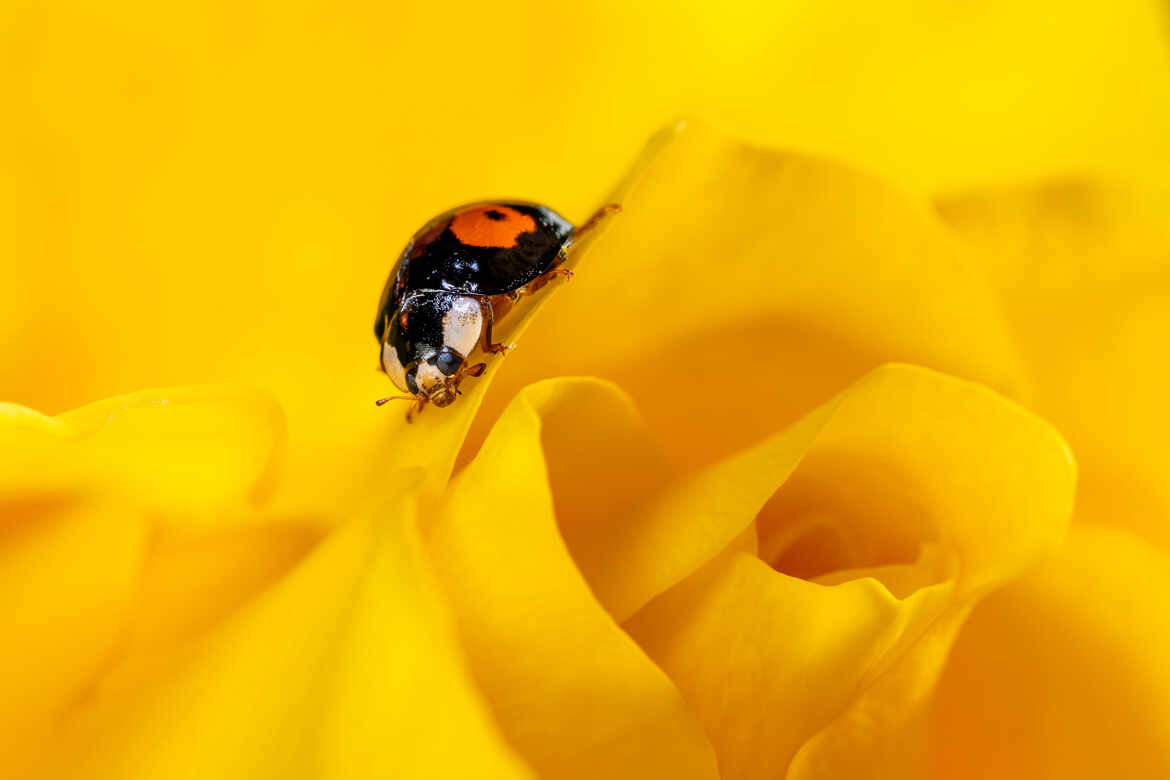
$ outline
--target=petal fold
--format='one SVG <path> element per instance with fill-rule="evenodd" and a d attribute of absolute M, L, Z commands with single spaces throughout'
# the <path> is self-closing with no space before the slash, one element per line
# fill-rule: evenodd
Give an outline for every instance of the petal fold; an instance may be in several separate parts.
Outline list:
<path fill-rule="evenodd" d="M 1071 511 L 1075 472 L 1064 442 L 1046 423 L 983 387 L 915 367 L 891 365 L 870 374 L 791 428 L 713 467 L 697 481 L 708 494 L 675 504 L 693 507 L 695 525 L 716 520 L 723 532 L 711 544 L 754 526 L 761 538 L 759 556 L 732 547 L 650 602 L 624 625 L 673 679 L 702 720 L 717 751 L 723 778 L 768 778 L 788 770 L 791 777 L 832 777 L 840 760 L 881 776 L 903 777 L 920 768 L 921 751 L 897 750 L 913 734 L 950 640 L 968 609 L 981 595 L 1013 579 L 1061 543 Z M 784 573 L 785 568 L 808 572 L 856 569 L 857 579 L 811 581 Z M 789 540 L 776 550 L 776 534 Z M 890 587 L 877 578 L 892 576 Z"/>
<path fill-rule="evenodd" d="M 207 590 L 192 586 L 184 603 L 159 604 L 175 591 L 158 587 L 157 536 L 190 526 L 205 527 L 247 518 L 277 472 L 284 424 L 277 408 L 261 394 L 227 388 L 195 388 L 145 392 L 100 402 L 53 419 L 16 405 L 0 405 L 0 620 L 0 634 L 6 637 L 0 659 L 8 672 L 0 681 L 6 706 L 0 712 L 4 725 L 0 753 L 6 753 L 52 723 L 88 694 L 94 682 L 137 641 L 144 601 L 152 601 L 158 624 L 195 624 L 218 609 L 229 611 L 239 582 L 213 591 L 226 602 L 213 606 Z M 226 557 L 207 554 L 199 585 L 207 585 L 234 568 Z M 160 568 L 180 579 L 193 573 L 174 559 Z M 263 556 L 246 561 L 254 573 L 266 570 Z"/>
<path fill-rule="evenodd" d="M 717 773 L 711 749 L 673 684 L 620 628 L 600 604 L 571 554 L 576 547 L 586 568 L 602 576 L 609 553 L 598 550 L 600 534 L 617 526 L 626 506 L 638 500 L 643 476 L 659 473 L 626 398 L 607 384 L 593 379 L 557 379 L 536 384 L 519 395 L 498 422 L 477 456 L 452 482 L 442 510 L 429 530 L 428 548 L 453 606 L 475 676 L 484 690 L 502 730 L 542 778 L 716 778 Z"/>
<path fill-rule="evenodd" d="M 270 493 L 279 474 L 284 444 L 284 419 L 278 406 L 267 396 L 252 390 L 227 387 L 200 387 L 145 391 L 100 401 L 50 419 L 17 405 L 0 406 L 0 475 L 0 493 L 17 494 L 46 489 L 108 495 L 166 512 L 173 517 L 196 516 L 214 508 L 233 507 L 243 510 L 261 503 Z"/>

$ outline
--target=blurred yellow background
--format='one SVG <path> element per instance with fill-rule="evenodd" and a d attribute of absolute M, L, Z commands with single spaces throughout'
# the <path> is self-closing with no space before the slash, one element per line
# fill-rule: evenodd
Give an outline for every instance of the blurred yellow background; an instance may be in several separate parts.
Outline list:
<path fill-rule="evenodd" d="M 379 387 L 369 323 L 382 281 L 400 246 L 418 223 L 453 203 L 501 194 L 541 200 L 580 220 L 605 194 L 651 132 L 675 116 L 694 115 L 750 140 L 824 154 L 884 173 L 905 187 L 931 194 L 1073 170 L 1163 182 L 1170 163 L 1170 68 L 1159 7 L 1139 0 L 1106 3 L 930 2 L 858 3 L 533 3 L 6 3 L 0 11 L 0 87 L 6 118 L 0 127 L 3 285 L 0 289 L 0 391 L 5 398 L 53 413 L 132 388 L 251 378 L 275 389 L 292 414 L 329 418 L 334 408 Z"/>

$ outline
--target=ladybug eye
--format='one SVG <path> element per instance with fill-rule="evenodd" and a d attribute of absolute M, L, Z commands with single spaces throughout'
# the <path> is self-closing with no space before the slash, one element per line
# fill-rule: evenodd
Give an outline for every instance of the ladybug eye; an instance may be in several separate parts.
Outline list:
<path fill-rule="evenodd" d="M 445 376 L 450 376 L 458 370 L 464 359 L 453 351 L 445 350 L 437 355 L 435 359 L 435 365 Z"/>
<path fill-rule="evenodd" d="M 419 391 L 416 378 L 417 372 L 417 366 L 409 369 L 405 374 L 405 382 L 410 393 L 417 395 Z"/>

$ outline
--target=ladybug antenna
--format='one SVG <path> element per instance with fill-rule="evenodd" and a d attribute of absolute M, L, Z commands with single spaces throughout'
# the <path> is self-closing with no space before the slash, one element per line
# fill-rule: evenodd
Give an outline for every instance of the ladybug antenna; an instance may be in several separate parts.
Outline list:
<path fill-rule="evenodd" d="M 381 406 L 392 400 L 399 400 L 418 401 L 419 399 L 417 396 L 409 395 L 403 396 L 393 396 L 380 399 L 375 402 L 377 406 Z"/>

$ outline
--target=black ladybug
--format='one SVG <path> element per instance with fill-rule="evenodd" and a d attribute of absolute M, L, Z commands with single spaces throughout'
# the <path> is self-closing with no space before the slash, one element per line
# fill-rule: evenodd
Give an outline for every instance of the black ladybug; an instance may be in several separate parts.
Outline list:
<path fill-rule="evenodd" d="M 511 346 L 493 342 L 492 328 L 521 296 L 533 294 L 556 278 L 572 275 L 562 267 L 568 247 L 619 207 L 606 205 L 578 229 L 547 206 L 522 202 L 483 202 L 461 206 L 432 219 L 414 235 L 391 272 L 381 297 L 373 331 L 381 346 L 380 367 L 399 388 L 410 395 L 381 399 L 379 405 L 398 398 L 417 402 L 411 412 L 430 403 L 442 408 L 454 402 L 462 379 L 481 375 L 487 366 L 482 362 L 469 365 L 467 359 L 478 345 L 484 353 L 505 353 Z"/>

